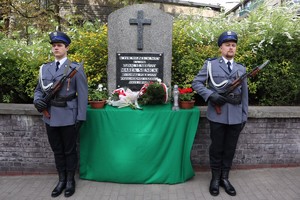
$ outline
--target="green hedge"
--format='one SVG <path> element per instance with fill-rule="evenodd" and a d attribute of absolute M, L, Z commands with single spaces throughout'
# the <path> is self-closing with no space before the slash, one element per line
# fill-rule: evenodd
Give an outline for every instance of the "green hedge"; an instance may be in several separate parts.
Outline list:
<path fill-rule="evenodd" d="M 107 76 L 106 69 L 108 60 L 107 37 L 107 25 L 97 25 L 89 23 L 86 23 L 83 27 L 79 28 L 73 28 L 70 34 L 73 40 L 69 54 L 69 59 L 79 62 L 84 62 L 84 69 L 88 79 L 89 87 L 97 88 L 98 83 L 107 83 Z"/>
<path fill-rule="evenodd" d="M 173 34 L 173 43 L 172 84 L 177 84 L 182 87 L 190 86 L 191 82 L 200 69 L 207 58 L 220 56 L 217 44 L 218 37 L 224 30 L 232 30 L 238 33 L 239 37 L 237 54 L 235 60 L 242 63 L 247 67 L 247 71 L 269 59 L 271 63 L 254 79 L 249 79 L 250 105 L 300 105 L 300 83 L 299 72 L 300 56 L 299 52 L 300 46 L 300 20 L 295 15 L 297 7 L 279 7 L 270 11 L 266 7 L 262 7 L 241 20 L 231 19 L 222 15 L 218 18 L 208 19 L 198 17 L 179 17 L 174 19 Z M 0 102 L 31 103 L 35 86 L 37 82 L 38 70 L 40 65 L 53 59 L 47 33 L 43 38 L 34 39 L 30 45 L 21 40 L 11 40 L 0 34 L 0 63 L 1 67 L 0 76 Z M 85 23 L 84 26 L 72 26 L 66 31 L 72 39 L 69 55 L 69 59 L 79 62 L 84 61 L 84 66 L 90 87 L 105 82 L 107 77 L 106 70 L 108 57 L 107 52 L 107 24 Z"/>
<path fill-rule="evenodd" d="M 300 81 L 299 74 L 300 54 L 298 53 L 300 48 L 300 19 L 296 14 L 300 7 L 279 7 L 269 10 L 267 6 L 262 6 L 255 11 L 251 12 L 248 17 L 238 20 L 234 19 L 232 20 L 222 16 L 213 19 L 197 18 L 186 18 L 176 19 L 174 23 L 173 56 L 172 76 L 173 84 L 185 86 L 190 86 L 192 80 L 204 63 L 205 59 L 220 56 L 217 45 L 217 40 L 219 35 L 226 30 L 231 30 L 237 32 L 239 37 L 237 54 L 235 60 L 245 65 L 248 71 L 260 64 L 268 59 L 272 62 L 266 67 L 253 79 L 248 79 L 249 87 L 250 105 L 300 105 Z"/>

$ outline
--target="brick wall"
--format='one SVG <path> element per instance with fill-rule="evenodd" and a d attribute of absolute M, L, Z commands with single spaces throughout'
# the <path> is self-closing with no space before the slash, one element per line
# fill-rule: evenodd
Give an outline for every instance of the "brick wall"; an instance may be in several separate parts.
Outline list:
<path fill-rule="evenodd" d="M 233 168 L 247 168 L 289 166 L 300 166 L 300 107 L 250 107 L 249 114 L 249 119 L 245 127 L 240 136 L 234 161 Z M 0 174 L 23 174 L 46 173 L 55 173 L 54 159 L 53 154 L 48 143 L 44 125 L 42 121 L 39 113 L 35 111 L 33 105 L 13 104 L 0 104 Z M 208 169 L 209 164 L 208 159 L 208 150 L 210 142 L 209 135 L 209 125 L 205 115 L 205 107 L 200 107 L 201 115 L 197 133 L 194 142 L 191 153 L 191 158 L 193 166 L 196 170 Z"/>
<path fill-rule="evenodd" d="M 9 114 L 5 115 L 0 115 L 0 174 L 6 173 L 10 174 L 31 173 L 29 174 L 38 173 L 50 173 L 55 171 L 54 163 L 53 154 L 48 143 L 43 123 L 41 121 L 40 116 L 36 115 L 22 115 Z"/>
<path fill-rule="evenodd" d="M 300 118 L 256 118 L 250 117 L 239 138 L 235 156 L 233 163 L 233 168 L 247 168 L 270 167 L 300 166 Z M 208 155 L 210 142 L 209 133 L 209 125 L 207 119 L 202 117 L 200 120 L 191 155 L 192 162 L 195 169 L 207 169 L 209 165 L 209 160 Z"/>

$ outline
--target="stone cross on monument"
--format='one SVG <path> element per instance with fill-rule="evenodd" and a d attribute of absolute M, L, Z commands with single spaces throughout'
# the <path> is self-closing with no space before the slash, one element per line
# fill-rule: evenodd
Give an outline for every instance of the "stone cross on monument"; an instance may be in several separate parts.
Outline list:
<path fill-rule="evenodd" d="M 151 19 L 144 19 L 144 11 L 142 10 L 138 10 L 138 15 L 137 19 L 129 19 L 129 20 L 130 25 L 137 25 L 137 34 L 138 38 L 137 43 L 137 48 L 138 50 L 142 50 L 143 48 L 143 25 L 151 25 Z"/>

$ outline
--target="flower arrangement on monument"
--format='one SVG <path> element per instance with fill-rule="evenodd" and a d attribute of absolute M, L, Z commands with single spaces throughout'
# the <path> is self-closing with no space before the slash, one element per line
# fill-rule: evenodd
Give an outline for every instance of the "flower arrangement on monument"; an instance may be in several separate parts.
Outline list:
<path fill-rule="evenodd" d="M 138 100 L 139 91 L 137 92 L 132 91 L 128 88 L 119 88 L 115 90 L 114 90 L 108 100 L 108 104 L 112 106 L 114 106 L 120 108 L 129 106 L 130 107 L 133 109 L 140 109 L 142 108 L 138 105 L 137 98 Z"/>
<path fill-rule="evenodd" d="M 150 83 L 145 83 L 139 91 L 132 91 L 128 88 L 119 88 L 113 91 L 111 95 L 108 100 L 108 104 L 112 106 L 114 106 L 120 108 L 128 106 L 134 109 L 143 109 L 138 105 L 151 105 L 162 104 L 167 103 L 168 99 L 168 90 L 167 86 L 163 83 L 162 84 L 161 79 L 157 79 L 156 81 L 148 82 Z"/>
<path fill-rule="evenodd" d="M 163 83 L 162 83 L 161 79 L 157 79 L 156 81 L 145 83 L 141 89 L 140 88 L 139 96 L 138 100 L 139 104 L 144 105 L 150 105 L 163 104 L 168 102 L 168 87 Z"/>

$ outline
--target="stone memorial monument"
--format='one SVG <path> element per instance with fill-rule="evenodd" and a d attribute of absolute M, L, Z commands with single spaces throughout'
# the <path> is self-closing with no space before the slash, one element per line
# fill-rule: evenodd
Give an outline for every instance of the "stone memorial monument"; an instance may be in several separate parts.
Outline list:
<path fill-rule="evenodd" d="M 108 88 L 111 93 L 115 89 L 122 87 L 128 87 L 134 91 L 138 91 L 146 82 L 154 81 L 159 77 L 167 86 L 171 85 L 172 46 L 172 30 L 173 20 L 172 16 L 147 4 L 137 4 L 125 7 L 110 14 L 108 18 L 108 64 L 107 68 L 108 76 Z"/>

